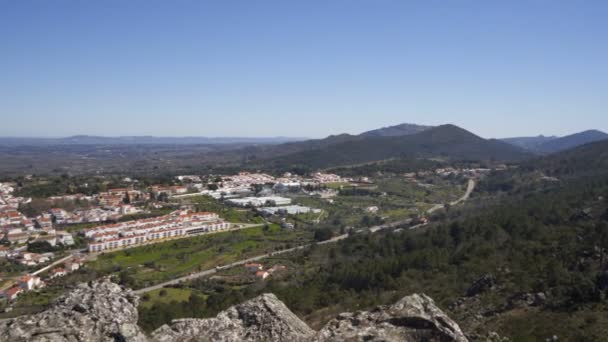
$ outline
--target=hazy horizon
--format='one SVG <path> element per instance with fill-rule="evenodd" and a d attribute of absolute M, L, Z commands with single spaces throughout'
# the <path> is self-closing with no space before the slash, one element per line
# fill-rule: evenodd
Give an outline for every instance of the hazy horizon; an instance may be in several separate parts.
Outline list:
<path fill-rule="evenodd" d="M 300 3 L 276 1 L 251 2 L 247 1 L 222 2 L 160 1 L 132 2 L 112 0 L 103 2 L 43 1 L 0 2 L 0 99 L 0 136 L 59 137 L 78 135 L 112 136 L 301 137 L 319 138 L 338 133 L 355 133 L 406 122 L 431 125 L 453 123 L 485 138 L 546 135 L 565 135 L 589 129 L 608 130 L 608 45 L 603 43 L 608 32 L 608 3 L 603 1 L 575 2 L 498 2 L 476 1 L 457 2 L 341 1 L 311 1 Z"/>
<path fill-rule="evenodd" d="M 259 136 L 230 136 L 186 135 L 182 136 L 170 135 L 156 135 L 138 134 L 116 135 L 104 135 L 80 133 L 62 136 L 16 136 L 0 135 L 0 139 L 60 139 L 76 137 L 89 137 L 112 138 L 141 138 L 145 137 L 154 138 L 171 138 L 178 139 L 193 138 L 216 139 L 295 139 L 299 140 L 314 139 L 320 139 L 325 138 L 331 135 L 348 134 L 357 135 L 372 130 L 399 125 L 401 124 L 395 124 L 387 126 L 374 127 L 358 132 L 334 132 L 324 136 L 283 136 L 279 135 Z M 590 130 L 598 130 L 606 133 L 606 131 L 595 128 L 590 128 L 559 135 L 560 134 L 543 133 L 528 135 L 519 135 L 492 137 L 484 136 L 459 125 L 455 125 L 487 139 L 501 139 L 508 138 L 531 137 L 543 136 L 548 137 L 554 136 L 561 137 Z M 408 124 L 425 125 L 416 123 L 400 123 L 402 124 Z M 440 126 L 438 125 L 428 125 L 431 126 Z"/>

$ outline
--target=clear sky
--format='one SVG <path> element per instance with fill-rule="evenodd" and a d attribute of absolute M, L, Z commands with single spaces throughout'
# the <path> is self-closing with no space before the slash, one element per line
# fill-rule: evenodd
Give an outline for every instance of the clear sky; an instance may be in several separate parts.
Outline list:
<path fill-rule="evenodd" d="M 508 1 L 304 0 L 300 1 L 106 0 L 97 1 L 57 0 L 0 0 L 0 136 L 65 136 L 74 134 L 188 136 L 299 136 L 318 137 L 341 132 L 356 133 L 378 127 L 406 122 L 425 124 L 453 123 L 485 137 L 499 137 L 542 134 L 564 134 L 591 128 L 608 131 L 608 1 L 562 1 L 548 0 Z"/>

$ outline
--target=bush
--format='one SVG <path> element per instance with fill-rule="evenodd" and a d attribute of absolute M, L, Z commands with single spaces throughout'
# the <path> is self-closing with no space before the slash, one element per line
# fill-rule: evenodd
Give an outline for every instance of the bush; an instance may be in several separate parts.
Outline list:
<path fill-rule="evenodd" d="M 325 228 L 320 228 L 315 230 L 314 235 L 314 240 L 317 241 L 323 241 L 328 240 L 332 238 L 334 234 L 332 229 L 327 227 L 323 227 Z"/>

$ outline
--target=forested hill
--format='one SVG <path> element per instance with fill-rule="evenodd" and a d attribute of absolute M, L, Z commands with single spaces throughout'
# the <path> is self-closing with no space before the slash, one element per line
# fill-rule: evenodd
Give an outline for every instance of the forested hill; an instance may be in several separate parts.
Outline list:
<path fill-rule="evenodd" d="M 581 132 L 562 137 L 552 136 L 547 137 L 543 136 L 531 137 L 506 138 L 501 140 L 510 144 L 524 148 L 531 151 L 543 154 L 554 153 L 577 147 L 586 144 L 607 139 L 608 139 L 608 134 L 598 130 L 587 130 Z"/>
<path fill-rule="evenodd" d="M 562 151 L 586 144 L 607 139 L 608 139 L 608 134 L 597 130 L 589 130 L 566 136 L 552 140 L 546 142 L 537 147 L 539 152 L 546 153 L 552 153 Z"/>
<path fill-rule="evenodd" d="M 360 135 L 365 136 L 402 136 L 406 135 L 415 134 L 426 130 L 432 128 L 432 126 L 428 126 L 404 123 L 404 124 L 395 125 L 372 130 L 365 132 Z"/>
<path fill-rule="evenodd" d="M 443 125 L 433 128 L 427 129 L 415 134 L 400 136 L 379 137 L 375 136 L 365 137 L 359 136 L 355 139 L 348 139 L 342 143 L 331 144 L 310 150 L 302 151 L 264 161 L 265 166 L 281 167 L 287 165 L 305 167 L 314 169 L 345 165 L 356 164 L 393 158 L 441 158 L 453 160 L 521 160 L 532 157 L 532 154 L 527 152 L 522 149 L 497 140 L 486 140 L 454 125 Z"/>
<path fill-rule="evenodd" d="M 579 177 L 598 174 L 608 173 L 608 140 L 603 140 L 584 145 L 571 149 L 526 162 L 521 166 L 525 170 L 541 170 L 550 176 L 556 176 Z"/>

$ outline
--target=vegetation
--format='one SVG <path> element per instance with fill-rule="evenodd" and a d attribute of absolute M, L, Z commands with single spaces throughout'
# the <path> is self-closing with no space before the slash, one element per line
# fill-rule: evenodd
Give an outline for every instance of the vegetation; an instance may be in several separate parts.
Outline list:
<path fill-rule="evenodd" d="M 136 289 L 152 285 L 194 272 L 212 268 L 217 265 L 222 265 L 253 256 L 310 242 L 312 235 L 309 231 L 292 231 L 283 229 L 276 225 L 270 225 L 267 230 L 261 226 L 234 231 L 217 233 L 159 243 L 100 255 L 96 261 L 91 263 L 91 267 L 100 273 L 107 274 L 116 274 L 119 283 Z"/>
<path fill-rule="evenodd" d="M 183 301 L 183 308 L 157 304 L 153 308 L 141 310 L 142 324 L 148 330 L 184 313 L 196 317 L 210 316 L 230 305 L 263 292 L 273 292 L 298 314 L 316 327 L 337 312 L 365 308 L 389 302 L 413 292 L 429 293 L 444 308 L 466 293 L 469 286 L 483 274 L 494 274 L 498 284 L 495 290 L 481 295 L 475 309 L 484 312 L 498 312 L 497 318 L 484 320 L 483 325 L 475 324 L 467 311 L 454 310 L 451 314 L 471 332 L 492 330 L 522 340 L 541 340 L 556 334 L 565 340 L 601 339 L 605 334 L 608 285 L 605 269 L 608 237 L 608 176 L 571 180 L 559 186 L 525 193 L 512 192 L 500 201 L 500 206 L 474 207 L 459 211 L 456 219 L 448 214 L 447 220 L 420 231 L 389 232 L 381 234 L 356 234 L 338 244 L 314 248 L 287 257 L 295 266 L 288 279 L 272 280 L 243 287 L 226 286 L 209 280 L 193 282 L 187 286 L 202 291 L 207 297 L 203 305 L 200 298 L 190 297 L 199 303 L 198 309 Z M 509 303 L 521 293 L 539 293 L 547 295 L 546 303 L 540 308 L 509 308 Z M 487 183 L 500 183 L 491 176 Z M 559 318 L 560 326 L 553 324 Z"/>

